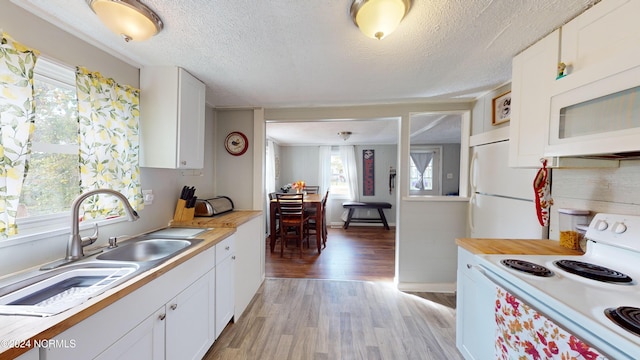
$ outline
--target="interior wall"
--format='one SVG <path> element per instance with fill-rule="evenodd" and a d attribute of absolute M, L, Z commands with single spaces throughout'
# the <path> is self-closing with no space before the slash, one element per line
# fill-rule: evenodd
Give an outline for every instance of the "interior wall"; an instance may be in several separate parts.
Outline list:
<path fill-rule="evenodd" d="M 443 144 L 442 184 L 442 195 L 449 196 L 457 196 L 459 192 L 460 170 L 460 144 Z"/>
<path fill-rule="evenodd" d="M 299 180 L 305 181 L 307 185 L 320 185 L 319 178 L 319 146 L 280 146 L 280 177 L 276 183 L 276 190 L 279 191 L 284 186 Z M 321 190 L 326 192 L 326 189 Z"/>
<path fill-rule="evenodd" d="M 472 120 L 471 135 L 476 135 L 501 128 L 509 126 L 509 122 L 502 123 L 497 125 L 492 125 L 493 103 L 493 99 L 506 93 L 511 90 L 511 84 L 509 83 L 489 92 L 478 99 L 474 105 L 472 112 Z"/>
<path fill-rule="evenodd" d="M 215 154 L 216 194 L 230 197 L 234 203 L 234 208 L 248 210 L 253 209 L 253 197 L 254 191 L 259 191 L 253 187 L 254 176 L 262 176 L 254 174 L 254 162 L 253 149 L 255 145 L 254 136 L 254 110 L 250 109 L 230 110 L 223 110 L 217 109 L 216 114 Z M 235 156 L 228 153 L 224 147 L 225 138 L 231 131 L 239 131 L 245 134 L 249 140 L 249 148 L 243 155 Z"/>

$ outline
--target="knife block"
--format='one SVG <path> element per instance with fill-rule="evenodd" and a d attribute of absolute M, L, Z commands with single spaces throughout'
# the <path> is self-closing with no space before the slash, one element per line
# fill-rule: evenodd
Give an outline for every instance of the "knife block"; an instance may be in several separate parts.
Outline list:
<path fill-rule="evenodd" d="M 186 208 L 186 200 L 182 199 L 178 199 L 175 211 L 173 220 L 176 222 L 182 222 L 193 221 L 195 212 L 195 207 L 191 208 Z"/>

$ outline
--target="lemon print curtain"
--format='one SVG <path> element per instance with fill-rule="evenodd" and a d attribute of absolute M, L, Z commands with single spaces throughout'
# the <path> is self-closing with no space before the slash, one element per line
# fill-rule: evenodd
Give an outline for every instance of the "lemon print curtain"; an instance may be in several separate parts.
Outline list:
<path fill-rule="evenodd" d="M 101 188 L 109 188 L 120 192 L 126 196 L 134 209 L 139 210 L 143 208 L 143 202 L 140 181 L 139 156 L 139 90 L 128 86 L 119 85 L 112 79 L 103 77 L 100 73 L 92 72 L 82 67 L 76 67 L 76 84 L 78 101 L 79 131 L 79 158 L 81 189 L 83 191 Z M 100 195 L 84 201 L 84 219 L 110 217 L 124 215 L 122 204 L 115 197 L 108 195 Z"/>
<path fill-rule="evenodd" d="M 0 237 L 4 238 L 17 233 L 16 216 L 18 210 L 20 194 L 28 165 L 31 135 L 34 129 L 35 109 L 33 78 L 33 71 L 38 55 L 37 51 L 26 47 L 16 42 L 7 34 L 1 32 L 0 45 Z"/>

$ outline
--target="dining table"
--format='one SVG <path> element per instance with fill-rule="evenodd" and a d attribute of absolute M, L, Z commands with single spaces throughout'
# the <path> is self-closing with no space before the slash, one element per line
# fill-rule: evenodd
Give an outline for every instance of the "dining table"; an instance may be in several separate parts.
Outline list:
<path fill-rule="evenodd" d="M 315 227 L 316 241 L 318 253 L 321 253 L 321 245 L 327 239 L 324 239 L 325 234 L 322 228 L 323 224 L 322 198 L 322 194 L 304 194 L 303 200 L 305 208 L 315 208 L 317 219 L 315 223 Z M 270 200 L 270 248 L 271 252 L 274 252 L 277 236 L 276 232 L 277 226 L 276 212 L 277 204 L 277 199 Z"/>

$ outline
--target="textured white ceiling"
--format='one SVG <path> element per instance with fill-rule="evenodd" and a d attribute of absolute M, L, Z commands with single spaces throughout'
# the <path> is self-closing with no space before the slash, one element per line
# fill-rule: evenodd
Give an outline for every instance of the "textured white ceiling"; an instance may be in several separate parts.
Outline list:
<path fill-rule="evenodd" d="M 397 31 L 380 41 L 365 37 L 353 24 L 349 15 L 350 0 L 265 0 L 142 0 L 162 18 L 165 28 L 160 34 L 147 41 L 126 43 L 101 23 L 84 0 L 13 0 L 16 4 L 103 48 L 120 55 L 135 65 L 177 65 L 183 67 L 207 84 L 207 102 L 212 106 L 228 107 L 241 106 L 279 107 L 366 104 L 441 99 L 478 94 L 509 81 L 512 57 L 554 29 L 583 11 L 597 0 L 414 0 L 411 9 Z"/>
<path fill-rule="evenodd" d="M 511 58 L 542 37 L 600 0 L 414 0 L 411 10 L 395 32 L 381 41 L 365 37 L 354 25 L 349 15 L 350 0 L 234 0 L 142 0 L 164 20 L 165 28 L 161 33 L 147 41 L 126 43 L 101 23 L 84 0 L 10 0 L 18 5 L 99 47 L 117 55 L 134 65 L 176 65 L 184 68 L 207 84 L 207 104 L 216 107 L 290 107 L 355 105 L 473 98 L 511 80 Z"/>

